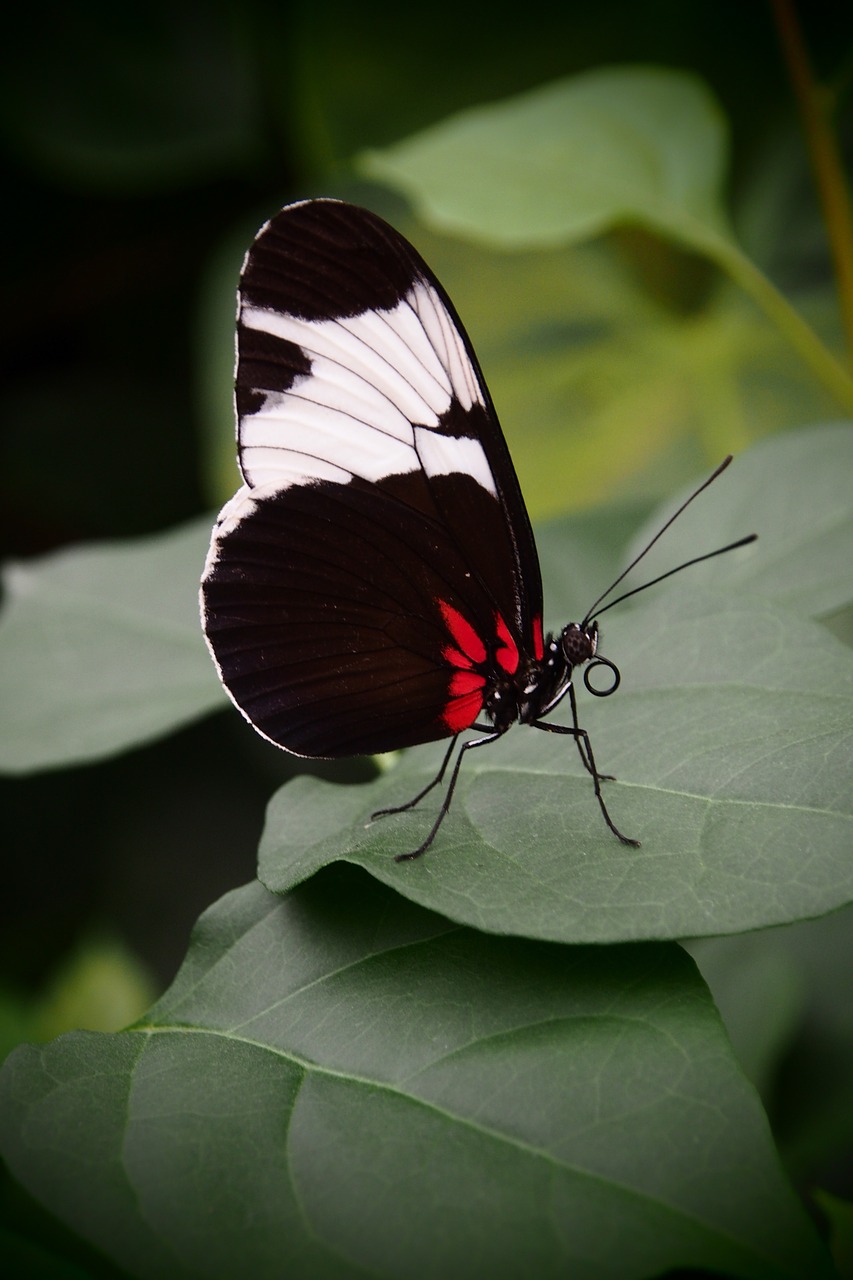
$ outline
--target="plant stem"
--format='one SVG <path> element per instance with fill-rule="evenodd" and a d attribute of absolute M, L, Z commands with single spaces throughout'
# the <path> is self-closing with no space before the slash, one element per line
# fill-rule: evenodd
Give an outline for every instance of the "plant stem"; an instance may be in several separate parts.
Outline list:
<path fill-rule="evenodd" d="M 771 0 L 780 41 L 802 118 L 836 271 L 841 311 L 849 348 L 853 355 L 853 211 L 835 138 L 829 124 L 828 95 L 815 83 L 792 0 Z"/>
<path fill-rule="evenodd" d="M 746 254 L 732 236 L 707 224 L 693 223 L 686 237 L 684 218 L 680 228 L 681 235 L 692 248 L 707 254 L 753 301 L 784 336 L 813 373 L 853 417 L 853 378 L 788 300 Z"/>
<path fill-rule="evenodd" d="M 814 331 L 785 297 L 739 247 L 734 240 L 705 226 L 693 236 L 693 247 L 699 247 L 749 295 L 787 339 L 814 373 L 845 409 L 853 416 L 853 377 L 832 354 Z"/>

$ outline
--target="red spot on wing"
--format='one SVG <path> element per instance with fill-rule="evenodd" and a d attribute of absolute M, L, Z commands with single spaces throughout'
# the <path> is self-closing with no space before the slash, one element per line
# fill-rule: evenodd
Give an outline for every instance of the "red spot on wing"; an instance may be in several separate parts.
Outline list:
<path fill-rule="evenodd" d="M 455 735 L 473 724 L 482 707 L 486 677 L 473 669 L 475 665 L 483 663 L 487 656 L 486 646 L 473 627 L 458 610 L 445 601 L 438 601 L 442 616 L 454 643 L 442 647 L 442 657 L 455 668 L 451 676 L 448 688 L 449 697 L 441 717 L 449 732 Z"/>
<path fill-rule="evenodd" d="M 483 663 L 487 657 L 485 644 L 471 624 L 455 608 L 445 601 L 438 601 L 443 618 L 452 637 L 459 649 L 472 663 Z"/>
<path fill-rule="evenodd" d="M 450 732 L 456 734 L 469 727 L 474 723 L 482 707 L 482 687 L 452 698 L 445 708 L 442 714 L 442 719 Z"/>
<path fill-rule="evenodd" d="M 541 616 L 538 615 L 533 618 L 532 624 L 534 649 L 534 657 L 539 661 L 543 660 L 544 656 L 544 648 L 543 625 Z"/>
<path fill-rule="evenodd" d="M 473 667 L 473 661 L 452 645 L 447 645 L 442 650 L 442 657 L 453 666 L 462 669 L 469 669 Z"/>
<path fill-rule="evenodd" d="M 499 642 L 495 655 L 498 664 L 509 674 L 515 674 L 519 664 L 519 655 L 517 646 L 506 624 L 501 615 L 496 613 L 495 618 L 496 631 Z"/>
<path fill-rule="evenodd" d="M 449 691 L 451 698 L 466 696 L 472 692 L 482 690 L 486 682 L 484 677 L 472 671 L 463 671 L 459 670 L 452 675 L 449 687 Z M 482 701 L 482 696 L 478 694 Z"/>

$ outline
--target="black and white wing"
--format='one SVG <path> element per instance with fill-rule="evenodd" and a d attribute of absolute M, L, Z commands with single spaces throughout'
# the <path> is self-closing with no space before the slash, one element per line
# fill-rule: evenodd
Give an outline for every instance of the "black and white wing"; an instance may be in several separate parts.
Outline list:
<path fill-rule="evenodd" d="M 242 712 L 264 736 L 296 754 L 330 757 L 389 750 L 446 736 L 472 724 L 481 710 L 490 669 L 513 673 L 524 655 L 542 658 L 541 583 L 534 540 L 510 456 L 471 344 L 443 288 L 411 245 L 376 215 L 340 201 L 312 200 L 285 207 L 262 228 L 244 262 L 239 295 L 236 395 L 239 459 L 244 485 L 219 515 L 202 581 L 204 631 L 225 687 Z"/>

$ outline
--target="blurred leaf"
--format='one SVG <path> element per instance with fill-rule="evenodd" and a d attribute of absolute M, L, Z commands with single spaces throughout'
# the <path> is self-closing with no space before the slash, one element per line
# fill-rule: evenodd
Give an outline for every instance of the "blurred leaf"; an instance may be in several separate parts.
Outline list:
<path fill-rule="evenodd" d="M 152 980 L 137 958 L 116 940 L 90 939 L 69 957 L 40 999 L 33 1013 L 32 1035 L 39 1040 L 49 1040 L 67 1030 L 78 1029 L 117 1031 L 136 1021 L 155 997 Z"/>
<path fill-rule="evenodd" d="M 264 220 L 273 210 L 259 210 L 257 215 L 246 219 L 230 232 L 207 262 L 195 310 L 194 330 L 195 382 L 202 432 L 199 442 L 200 471 L 203 491 L 212 506 L 220 507 L 233 494 L 240 481 L 235 433 L 234 384 L 236 294 L 242 262 L 248 246 Z"/>
<path fill-rule="evenodd" d="M 407 904 L 367 878 L 340 868 L 280 900 L 254 885 L 231 894 L 202 918 L 176 984 L 134 1031 L 114 1036 L 74 1033 L 49 1047 L 16 1052 L 3 1073 L 3 1140 L 10 1167 L 26 1188 L 79 1234 L 138 1276 L 183 1275 L 435 1276 L 452 1274 L 639 1277 L 686 1265 L 748 1277 L 827 1275 L 822 1246 L 780 1173 L 762 1112 L 735 1064 L 708 995 L 684 954 L 669 947 L 566 949 L 478 935 Z"/>
<path fill-rule="evenodd" d="M 540 25 L 518 21 L 518 13 L 499 6 L 485 22 L 480 6 L 461 6 L 449 0 L 434 0 L 429 10 L 377 4 L 355 8 L 345 0 L 326 0 L 322 7 L 302 6 L 288 13 L 280 54 L 291 58 L 290 76 L 274 78 L 270 90 L 280 98 L 305 170 L 328 174 L 367 143 L 382 145 L 393 141 L 459 108 L 514 92 L 564 73 L 568 65 L 599 60 L 601 48 L 632 49 L 649 34 L 649 18 L 622 4 L 616 24 L 613 16 L 571 6 L 552 9 L 548 15 L 548 40 L 543 40 Z M 663 24 L 656 24 L 651 45 L 660 51 Z M 269 9 L 264 14 L 264 34 L 269 30 Z M 579 24 L 585 35 L 578 41 Z"/>
<path fill-rule="evenodd" d="M 848 908 L 822 918 L 739 938 L 711 938 L 692 941 L 687 945 L 708 984 L 723 1017 L 738 1058 L 767 1099 L 784 1164 L 798 1185 L 812 1183 L 819 1173 L 845 1157 L 853 1143 L 853 1010 L 850 999 L 850 975 L 853 970 L 853 909 Z"/>
<path fill-rule="evenodd" d="M 850 647 L 853 647 L 853 606 L 848 606 L 839 610 L 821 617 L 822 624 L 837 638 Z"/>
<path fill-rule="evenodd" d="M 771 1098 L 780 1061 L 792 1043 L 805 1010 L 808 994 L 805 976 L 784 945 L 786 930 L 779 929 L 730 937 L 697 939 L 686 944 L 710 989 L 741 1065 L 766 1102 Z"/>
<path fill-rule="evenodd" d="M 600 69 L 552 83 L 499 104 L 467 110 L 395 146 L 362 154 L 358 165 L 367 176 L 403 190 L 424 219 L 453 232 L 513 248 L 549 245 L 596 234 L 624 220 L 643 222 L 693 246 L 704 243 L 705 232 L 729 233 L 721 196 L 728 151 L 725 123 L 714 97 L 696 77 L 669 69 L 624 67 Z"/>
<path fill-rule="evenodd" d="M 13 1048 L 22 1043 L 34 1038 L 30 1010 L 26 1001 L 19 993 L 0 987 L 0 1062 L 4 1059 Z"/>
<path fill-rule="evenodd" d="M 457 235 L 511 250 L 549 246 L 588 238 L 623 223 L 645 227 L 711 259 L 761 308 L 839 404 L 853 411 L 853 380 L 801 316 L 740 249 L 725 212 L 723 188 L 728 160 L 728 140 L 722 112 L 710 91 L 693 75 L 659 68 L 623 67 L 601 69 L 561 80 L 500 103 L 469 110 L 385 150 L 365 152 L 357 162 L 360 172 L 405 194 L 424 221 Z"/>
<path fill-rule="evenodd" d="M 818 1191 L 813 1195 L 816 1201 L 829 1220 L 831 1229 L 831 1244 L 833 1259 L 839 1275 L 843 1280 L 850 1280 L 853 1275 L 853 1204 L 842 1200 L 824 1191 Z"/>
<path fill-rule="evenodd" d="M 8 990 L 0 992 L 0 1060 L 16 1045 L 28 1040 L 47 1041 L 66 1031 L 77 1029 L 117 1031 L 137 1020 L 155 997 L 153 982 L 141 962 L 118 941 L 90 938 L 69 955 L 43 991 L 26 999 L 22 995 Z"/>
<path fill-rule="evenodd" d="M 598 597 L 605 586 L 616 579 L 625 566 L 625 548 L 643 516 L 648 515 L 648 504 L 626 503 L 569 516 L 540 525 L 537 532 L 537 547 L 546 595 L 546 621 L 555 629 L 564 625 L 566 618 L 583 617 L 592 601 Z"/>
<path fill-rule="evenodd" d="M 853 970 L 853 912 L 848 910 L 783 931 L 781 941 L 790 960 L 798 966 L 808 998 L 797 1037 L 787 1054 L 776 1100 L 777 1138 L 786 1168 L 797 1181 L 812 1180 L 831 1163 L 847 1158 L 853 1145 L 853 1005 L 850 998 L 850 975 Z"/>
<path fill-rule="evenodd" d="M 4 579 L 5 601 L 0 621 L 0 656 L 7 676 L 0 686 L 0 768 L 14 773 L 103 757 L 159 736 L 221 704 L 223 695 L 202 639 L 198 617 L 198 589 L 211 523 L 207 518 L 155 537 L 65 550 L 34 561 L 7 566 Z"/>
<path fill-rule="evenodd" d="M 726 556 L 690 570 L 691 583 L 727 584 L 745 592 L 755 592 L 790 609 L 792 619 L 827 614 L 853 603 L 853 487 L 853 423 L 844 423 L 778 436 L 760 443 L 737 458 L 731 468 L 677 523 L 678 559 L 683 561 L 745 533 L 757 531 L 760 539 L 747 556 Z M 663 511 L 646 521 L 632 539 L 629 559 L 643 547 L 669 513 L 687 496 L 688 490 L 669 501 Z M 652 576 L 659 559 L 645 563 L 639 581 Z M 668 592 L 680 590 L 674 582 L 665 586 Z"/>

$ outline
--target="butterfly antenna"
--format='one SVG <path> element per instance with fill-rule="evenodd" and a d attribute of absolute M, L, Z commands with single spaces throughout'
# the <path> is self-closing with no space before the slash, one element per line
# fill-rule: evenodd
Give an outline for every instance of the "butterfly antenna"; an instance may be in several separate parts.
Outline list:
<path fill-rule="evenodd" d="M 757 539 L 757 534 L 750 534 L 732 543 L 689 560 L 671 569 L 648 582 L 621 595 L 600 609 L 598 607 L 647 554 L 656 543 L 685 510 L 729 465 L 733 459 L 733 455 L 728 455 L 709 477 L 692 492 L 663 525 L 647 544 L 614 581 L 596 600 L 587 612 L 582 625 L 586 626 L 597 611 L 599 615 L 628 598 L 655 585 L 686 568 L 751 543 Z"/>

